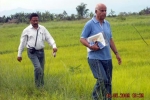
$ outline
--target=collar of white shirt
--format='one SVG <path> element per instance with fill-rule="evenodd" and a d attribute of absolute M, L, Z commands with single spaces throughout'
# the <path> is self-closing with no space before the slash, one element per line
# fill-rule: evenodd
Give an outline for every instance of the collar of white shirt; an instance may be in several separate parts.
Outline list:
<path fill-rule="evenodd" d="M 29 26 L 29 28 L 35 29 L 32 25 L 31 23 Z M 40 29 L 40 25 L 38 23 L 38 29 Z"/>

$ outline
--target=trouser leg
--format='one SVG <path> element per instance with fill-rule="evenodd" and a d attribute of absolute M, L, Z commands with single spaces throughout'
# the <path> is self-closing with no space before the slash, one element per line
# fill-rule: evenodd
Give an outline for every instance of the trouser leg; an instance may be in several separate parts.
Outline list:
<path fill-rule="evenodd" d="M 97 79 L 96 83 L 93 90 L 92 96 L 93 100 L 106 100 L 106 95 L 107 93 L 103 80 L 101 80 Z"/>
<path fill-rule="evenodd" d="M 104 61 L 101 61 L 104 67 L 104 68 L 108 81 L 105 82 L 105 86 L 107 91 L 111 96 L 112 92 L 112 83 L 111 85 L 112 77 L 112 60 L 108 60 Z"/>
<path fill-rule="evenodd" d="M 108 67 L 112 67 L 113 66 L 109 66 L 108 61 L 109 60 L 103 61 L 95 59 L 88 59 L 88 62 L 89 64 L 94 77 L 98 80 L 97 81 L 94 87 L 92 96 L 94 100 L 106 100 L 109 98 L 106 98 L 107 93 L 111 93 L 111 77 L 110 73 L 113 73 L 111 72 L 112 70 Z"/>
<path fill-rule="evenodd" d="M 42 70 L 41 81 L 41 85 L 44 85 L 44 69 L 45 59 L 44 54 L 44 50 L 42 50 L 38 52 L 38 57 Z"/>

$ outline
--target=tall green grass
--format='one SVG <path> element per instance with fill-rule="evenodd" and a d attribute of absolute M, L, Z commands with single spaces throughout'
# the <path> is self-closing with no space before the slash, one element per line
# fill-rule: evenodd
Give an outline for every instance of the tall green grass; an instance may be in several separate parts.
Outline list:
<path fill-rule="evenodd" d="M 46 57 L 45 70 L 45 87 L 38 89 L 36 89 L 34 83 L 34 70 L 32 65 L 30 61 L 27 56 L 26 49 L 24 50 L 23 55 L 23 59 L 21 63 L 16 60 L 17 56 L 17 51 L 20 40 L 20 36 L 23 30 L 28 24 L 5 24 L 0 27 L 0 83 L 0 100 L 91 100 L 91 96 L 92 90 L 96 80 L 94 79 L 87 62 L 86 55 L 86 49 L 79 41 L 80 36 L 82 29 L 84 25 L 88 19 L 83 19 L 85 20 L 71 21 L 49 22 L 40 24 L 44 25 L 48 29 L 54 38 L 57 44 L 58 50 L 57 56 L 55 59 L 52 55 L 52 50 L 46 42 L 45 53 Z M 150 55 L 150 37 L 149 33 L 150 29 L 150 16 L 128 16 L 125 20 L 121 20 L 117 18 L 107 18 L 111 25 L 112 29 L 113 37 L 119 52 L 122 58 L 122 64 L 118 65 L 117 61 L 114 54 L 112 52 L 113 62 L 113 77 L 112 82 L 113 94 L 117 93 L 118 95 L 123 94 L 130 94 L 130 98 L 120 98 L 114 97 L 113 100 L 150 100 L 150 92 L 149 79 L 150 75 L 149 71 L 150 61 L 149 57 Z M 131 94 L 135 94 L 143 93 L 145 97 L 141 98 L 133 98 Z M 145 40 L 148 44 L 148 45 L 140 38 L 139 32 Z M 135 27 L 137 28 L 138 32 L 133 28 Z"/>

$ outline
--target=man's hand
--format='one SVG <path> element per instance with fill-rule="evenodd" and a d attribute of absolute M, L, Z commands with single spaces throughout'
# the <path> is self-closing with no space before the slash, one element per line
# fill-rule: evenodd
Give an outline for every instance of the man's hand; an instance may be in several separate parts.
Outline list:
<path fill-rule="evenodd" d="M 57 48 L 53 48 L 53 52 L 57 52 Z"/>
<path fill-rule="evenodd" d="M 96 51 L 100 49 L 97 42 L 95 44 L 89 47 L 91 50 Z"/>
<path fill-rule="evenodd" d="M 22 59 L 22 57 L 17 57 L 17 59 L 20 63 Z"/>
<path fill-rule="evenodd" d="M 121 58 L 119 54 L 117 52 L 116 57 L 118 61 L 119 66 L 120 65 L 122 61 L 121 62 Z"/>
<path fill-rule="evenodd" d="M 56 57 L 57 48 L 53 48 L 53 56 Z"/>

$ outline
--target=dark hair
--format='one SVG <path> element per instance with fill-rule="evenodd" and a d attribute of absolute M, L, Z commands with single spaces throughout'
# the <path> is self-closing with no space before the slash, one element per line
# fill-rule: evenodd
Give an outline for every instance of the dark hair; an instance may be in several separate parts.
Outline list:
<path fill-rule="evenodd" d="M 32 17 L 39 17 L 37 13 L 32 13 L 29 18 L 31 21 Z"/>

